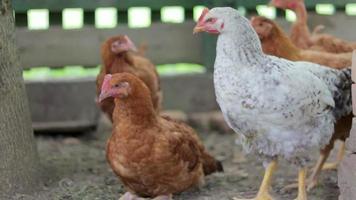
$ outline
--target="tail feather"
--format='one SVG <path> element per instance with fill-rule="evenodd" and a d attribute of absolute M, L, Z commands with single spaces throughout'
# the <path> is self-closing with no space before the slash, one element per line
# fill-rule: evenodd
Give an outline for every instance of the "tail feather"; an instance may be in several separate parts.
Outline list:
<path fill-rule="evenodd" d="M 336 84 L 337 89 L 334 93 L 334 98 L 335 104 L 334 115 L 336 119 L 338 119 L 351 113 L 352 109 L 352 104 L 351 87 L 352 83 L 351 72 L 351 68 L 346 68 L 341 70 L 340 71 L 339 76 L 339 80 Z"/>
<path fill-rule="evenodd" d="M 312 33 L 312 35 L 320 34 L 325 28 L 325 26 L 323 25 L 317 25 L 314 29 Z"/>
<path fill-rule="evenodd" d="M 203 166 L 204 174 L 207 175 L 211 174 L 215 172 L 222 172 L 224 171 L 222 163 L 210 155 L 208 153 L 204 152 L 202 157 L 203 159 Z"/>

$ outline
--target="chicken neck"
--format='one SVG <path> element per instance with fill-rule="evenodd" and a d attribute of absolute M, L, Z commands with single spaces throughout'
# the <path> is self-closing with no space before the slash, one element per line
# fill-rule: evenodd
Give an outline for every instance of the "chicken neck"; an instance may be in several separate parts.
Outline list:
<path fill-rule="evenodd" d="M 269 37 L 262 40 L 263 51 L 268 54 L 271 54 L 280 57 L 295 61 L 300 60 L 300 56 L 301 50 L 296 47 L 285 34 L 280 30 L 276 28 L 276 29 Z"/>
<path fill-rule="evenodd" d="M 229 32 L 220 35 L 217 42 L 217 59 L 222 60 L 229 60 L 234 63 L 240 66 L 245 66 L 247 67 L 257 63 L 261 64 L 265 62 L 266 58 L 262 51 L 261 43 L 257 34 L 249 24 L 243 24 L 242 27 L 236 27 L 234 31 Z"/>
<path fill-rule="evenodd" d="M 131 56 L 131 52 L 127 51 L 117 54 L 112 54 L 108 60 L 107 65 L 106 63 L 105 69 L 106 71 L 112 74 L 113 73 L 117 73 L 121 72 L 122 69 L 119 67 L 116 66 L 125 66 L 125 64 L 129 64 L 130 65 L 132 64 L 130 56 Z M 121 64 L 116 64 L 119 63 Z M 113 67 L 114 66 L 116 67 Z"/>
<path fill-rule="evenodd" d="M 292 10 L 295 12 L 297 19 L 296 23 L 303 24 L 307 24 L 308 17 L 306 8 L 304 2 L 299 1 L 296 3 L 296 7 Z"/>
<path fill-rule="evenodd" d="M 126 99 L 115 99 L 115 107 L 113 117 L 114 122 L 114 126 L 119 125 L 117 126 L 126 125 L 124 126 L 131 125 L 143 127 L 149 126 L 158 121 L 157 117 L 152 104 L 150 97 L 144 98 L 138 96 L 144 96 L 137 91 L 136 97 L 129 97 Z"/>

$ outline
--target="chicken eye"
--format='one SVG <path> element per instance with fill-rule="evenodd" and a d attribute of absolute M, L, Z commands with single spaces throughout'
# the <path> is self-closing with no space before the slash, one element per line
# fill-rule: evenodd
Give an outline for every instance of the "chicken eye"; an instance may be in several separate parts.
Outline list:
<path fill-rule="evenodd" d="M 118 84 L 115 84 L 114 87 L 117 88 L 121 85 Z"/>

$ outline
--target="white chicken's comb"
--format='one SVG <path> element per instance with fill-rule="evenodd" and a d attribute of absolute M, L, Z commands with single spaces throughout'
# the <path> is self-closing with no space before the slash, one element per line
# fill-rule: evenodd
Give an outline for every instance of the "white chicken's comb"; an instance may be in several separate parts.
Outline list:
<path fill-rule="evenodd" d="M 352 69 L 351 67 L 352 75 L 352 81 L 355 82 L 356 82 L 356 50 L 353 51 L 352 60 Z"/>

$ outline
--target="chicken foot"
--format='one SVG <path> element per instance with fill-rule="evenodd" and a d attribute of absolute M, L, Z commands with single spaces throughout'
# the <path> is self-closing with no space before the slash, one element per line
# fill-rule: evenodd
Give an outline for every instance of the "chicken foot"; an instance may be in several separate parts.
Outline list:
<path fill-rule="evenodd" d="M 278 161 L 274 160 L 272 161 L 271 162 L 266 169 L 265 174 L 263 180 L 256 197 L 252 199 L 247 199 L 233 198 L 233 200 L 273 200 L 273 197 L 269 194 L 269 190 L 271 183 L 272 176 L 277 167 L 277 162 Z"/>

